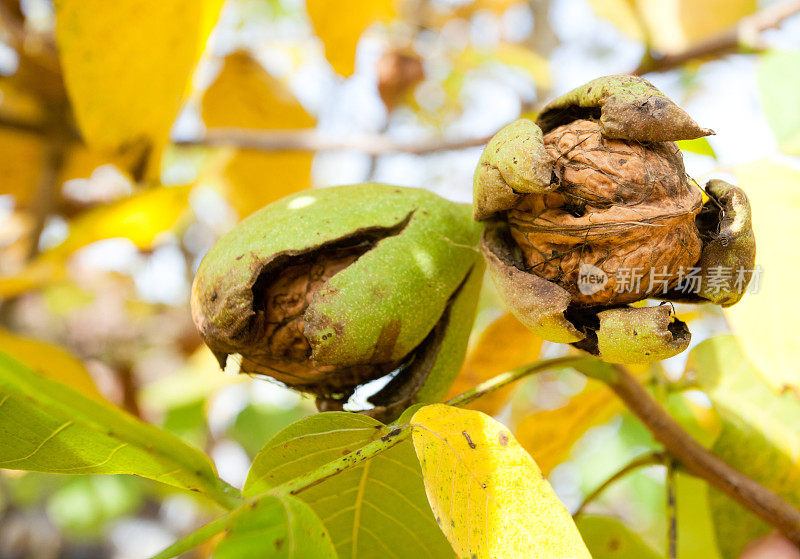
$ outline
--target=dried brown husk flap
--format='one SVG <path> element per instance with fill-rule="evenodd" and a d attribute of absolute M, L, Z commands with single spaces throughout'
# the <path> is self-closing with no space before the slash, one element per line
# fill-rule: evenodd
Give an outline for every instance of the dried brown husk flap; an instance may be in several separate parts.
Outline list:
<path fill-rule="evenodd" d="M 646 80 L 638 76 L 622 75 L 613 75 L 596 79 L 563 95 L 546 105 L 537 119 L 537 123 L 544 133 L 577 119 L 591 118 L 600 120 L 604 137 L 645 142 L 657 142 L 693 139 L 713 134 L 713 130 L 702 128 L 681 108 Z"/>
<path fill-rule="evenodd" d="M 701 280 L 700 288 L 687 293 L 674 289 L 662 298 L 669 300 L 696 303 L 706 301 L 726 307 L 736 304 L 743 296 L 751 280 L 755 265 L 756 249 L 755 235 L 752 227 L 751 208 L 745 192 L 740 188 L 718 179 L 713 179 L 707 183 L 705 189 L 708 199 L 697 217 L 696 222 L 703 244 L 702 252 L 696 267 L 700 269 L 699 276 Z M 716 286 L 709 280 L 716 272 L 725 273 L 730 281 Z"/>

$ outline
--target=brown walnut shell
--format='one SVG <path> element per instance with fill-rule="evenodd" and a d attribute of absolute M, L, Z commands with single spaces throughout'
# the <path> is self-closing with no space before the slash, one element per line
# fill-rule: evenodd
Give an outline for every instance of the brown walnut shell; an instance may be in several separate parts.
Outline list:
<path fill-rule="evenodd" d="M 262 322 L 259 328 L 265 342 L 243 358 L 244 369 L 268 372 L 271 377 L 304 391 L 322 394 L 330 394 L 349 390 L 354 386 L 383 376 L 396 368 L 400 362 L 384 362 L 377 358 L 375 363 L 366 363 L 345 367 L 317 362 L 312 357 L 312 348 L 305 334 L 305 314 L 315 294 L 336 274 L 357 260 L 366 249 L 360 245 L 311 255 L 307 262 L 286 266 L 273 282 L 265 286 L 256 286 L 261 292 L 255 294 L 260 300 L 256 305 L 264 309 L 257 314 L 257 320 Z"/>
<path fill-rule="evenodd" d="M 544 146 L 553 163 L 553 191 L 525 195 L 506 213 L 510 234 L 521 249 L 526 270 L 559 285 L 569 292 L 575 305 L 607 305 L 634 302 L 652 295 L 665 294 L 679 282 L 681 271 L 694 265 L 700 259 L 702 244 L 695 220 L 702 207 L 702 196 L 699 188 L 687 180 L 680 151 L 674 142 L 643 143 L 608 138 L 602 135 L 600 123 L 594 120 L 576 120 L 552 130 L 544 136 Z M 602 277 L 595 288 L 584 283 L 588 272 Z"/>

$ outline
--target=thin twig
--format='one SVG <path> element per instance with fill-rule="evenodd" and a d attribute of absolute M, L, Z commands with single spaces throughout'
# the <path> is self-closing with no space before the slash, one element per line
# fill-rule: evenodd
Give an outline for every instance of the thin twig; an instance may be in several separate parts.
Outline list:
<path fill-rule="evenodd" d="M 467 391 L 448 400 L 444 403 L 451 406 L 463 407 L 482 397 L 502 388 L 507 385 L 530 375 L 559 367 L 570 367 L 578 365 L 582 362 L 594 359 L 583 356 L 567 356 L 539 361 L 496 376 L 478 385 Z"/>
<path fill-rule="evenodd" d="M 687 471 L 700 478 L 727 495 L 762 519 L 775 527 L 796 545 L 800 546 L 800 511 L 775 493 L 729 465 L 700 444 L 688 433 L 650 395 L 625 367 L 614 365 L 615 373 L 608 382 L 609 386 L 675 459 L 679 461 Z"/>
<path fill-rule="evenodd" d="M 18 47 L 24 43 L 26 32 L 24 24 L 24 17 L 19 9 L 18 5 L 12 7 L 9 2 L 0 1 L 0 20 L 10 42 L 13 47 Z"/>
<path fill-rule="evenodd" d="M 37 134 L 41 136 L 46 136 L 48 132 L 46 126 L 41 123 L 19 119 L 6 115 L 2 115 L 0 118 L 0 128 L 10 129 L 22 132 Z"/>
<path fill-rule="evenodd" d="M 56 205 L 59 194 L 59 180 L 65 157 L 68 142 L 64 133 L 65 128 L 59 115 L 54 108 L 48 127 L 49 132 L 42 163 L 37 182 L 33 203 L 33 211 L 34 223 L 30 236 L 30 240 L 26 257 L 29 262 L 38 254 L 41 234 L 44 229 L 46 222 Z"/>
<path fill-rule="evenodd" d="M 481 146 L 487 143 L 492 136 L 454 140 L 446 140 L 439 138 L 409 142 L 398 142 L 383 135 L 375 134 L 352 135 L 346 138 L 338 139 L 327 136 L 314 129 L 276 130 L 255 130 L 232 128 L 214 128 L 208 130 L 205 137 L 194 140 L 182 140 L 175 143 L 180 146 L 232 147 L 265 151 L 354 151 L 374 155 L 381 155 L 391 153 L 424 154 L 445 151 L 461 150 Z"/>
<path fill-rule="evenodd" d="M 592 502 L 609 487 L 632 472 L 641 468 L 656 465 L 663 465 L 666 458 L 666 454 L 662 452 L 651 452 L 642 456 L 635 458 L 609 477 L 589 494 L 585 498 L 573 515 L 574 519 L 582 514 L 587 506 Z"/>
<path fill-rule="evenodd" d="M 784 20 L 800 12 L 800 0 L 793 0 L 788 2 L 776 4 L 742 19 L 737 25 L 696 43 L 682 51 L 670 54 L 658 55 L 649 51 L 638 67 L 631 73 L 635 75 L 641 75 L 654 72 L 664 72 L 680 66 L 692 60 L 705 58 L 722 56 L 738 51 L 742 46 L 757 47 L 758 37 L 763 31 L 779 26 Z"/>
<path fill-rule="evenodd" d="M 118 371 L 118 376 L 122 390 L 122 408 L 140 419 L 144 419 L 138 401 L 138 383 L 134 372 L 130 366 L 121 366 Z"/>
<path fill-rule="evenodd" d="M 668 524 L 667 529 L 668 551 L 668 559 L 677 559 L 677 539 L 678 535 L 677 528 L 677 516 L 676 497 L 675 476 L 676 466 L 675 461 L 670 458 L 666 465 L 667 469 L 665 482 L 667 498 L 667 514 Z"/>

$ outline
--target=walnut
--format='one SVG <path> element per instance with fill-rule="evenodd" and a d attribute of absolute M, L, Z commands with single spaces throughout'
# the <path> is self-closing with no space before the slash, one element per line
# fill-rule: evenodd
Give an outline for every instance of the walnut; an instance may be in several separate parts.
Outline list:
<path fill-rule="evenodd" d="M 544 135 L 544 147 L 553 161 L 553 190 L 543 193 L 526 194 L 507 214 L 510 234 L 522 250 L 526 270 L 558 284 L 571 293 L 573 303 L 580 305 L 612 304 L 633 302 L 654 294 L 665 293 L 679 282 L 681 273 L 695 264 L 701 256 L 702 242 L 694 220 L 702 207 L 701 190 L 687 180 L 680 151 L 674 142 L 644 143 L 607 138 L 602 135 L 600 123 L 593 120 L 576 120 L 556 128 Z M 605 274 L 604 286 L 595 292 L 579 289 L 579 272 L 594 269 Z"/>
<path fill-rule="evenodd" d="M 644 299 L 731 306 L 741 299 L 754 265 L 756 246 L 747 196 L 740 188 L 720 180 L 709 180 L 703 191 L 686 176 L 677 142 L 713 135 L 645 79 L 627 75 L 599 77 L 561 96 L 544 106 L 535 121 L 521 117 L 496 133 L 485 147 L 474 175 L 473 218 L 485 224 L 480 246 L 493 281 L 506 306 L 525 326 L 548 341 L 570 344 L 612 363 L 645 363 L 666 359 L 686 349 L 692 339 L 687 325 L 675 315 L 674 305 L 626 306 Z M 737 272 L 737 281 L 722 285 L 713 278 L 724 270 Z"/>
<path fill-rule="evenodd" d="M 366 400 L 370 407 L 360 410 L 384 421 L 391 421 L 412 403 L 441 401 L 458 373 L 467 345 L 483 274 L 483 262 L 477 249 L 482 227 L 470 219 L 471 207 L 451 202 L 425 190 L 370 183 L 296 192 L 253 213 L 214 244 L 201 262 L 192 286 L 191 306 L 193 319 L 201 335 L 223 369 L 233 355 L 240 360 L 240 373 L 274 378 L 299 391 L 314 395 L 320 410 L 342 410 L 346 403 L 363 407 L 361 396 L 349 401 L 359 387 L 383 376 L 387 382 Z"/>

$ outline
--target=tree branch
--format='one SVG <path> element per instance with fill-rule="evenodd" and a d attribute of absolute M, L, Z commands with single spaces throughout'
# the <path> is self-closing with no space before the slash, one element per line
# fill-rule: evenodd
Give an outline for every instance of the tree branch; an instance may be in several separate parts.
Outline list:
<path fill-rule="evenodd" d="M 39 242 L 46 223 L 47 217 L 51 214 L 59 196 L 59 178 L 64 161 L 67 142 L 64 137 L 62 124 L 58 117 L 51 117 L 48 136 L 42 163 L 37 182 L 32 208 L 34 223 L 30 236 L 30 240 L 26 256 L 26 261 L 30 261 L 39 253 Z"/>
<path fill-rule="evenodd" d="M 389 153 L 403 153 L 420 155 L 435 152 L 459 150 L 482 146 L 490 140 L 491 136 L 453 140 L 447 140 L 439 138 L 409 142 L 399 142 L 382 135 L 352 135 L 343 139 L 332 138 L 321 134 L 316 129 L 272 130 L 259 130 L 228 128 L 215 128 L 208 130 L 204 138 L 175 142 L 180 146 L 230 147 L 263 151 L 356 151 L 372 155 L 381 155 Z"/>
<path fill-rule="evenodd" d="M 635 415 L 642 421 L 658 442 L 691 473 L 729 496 L 738 503 L 781 531 L 795 545 L 800 546 L 800 511 L 778 495 L 729 465 L 692 438 L 652 397 L 624 367 L 615 365 L 615 375 L 608 381 L 609 386 Z"/>
<path fill-rule="evenodd" d="M 635 75 L 641 75 L 654 72 L 664 72 L 680 66 L 692 60 L 710 57 L 716 57 L 737 52 L 742 44 L 756 46 L 758 42 L 759 35 L 765 30 L 779 26 L 784 20 L 800 12 L 800 1 L 794 0 L 774 5 L 742 19 L 737 25 L 690 46 L 683 51 L 659 56 L 648 51 L 638 68 L 631 73 Z"/>

